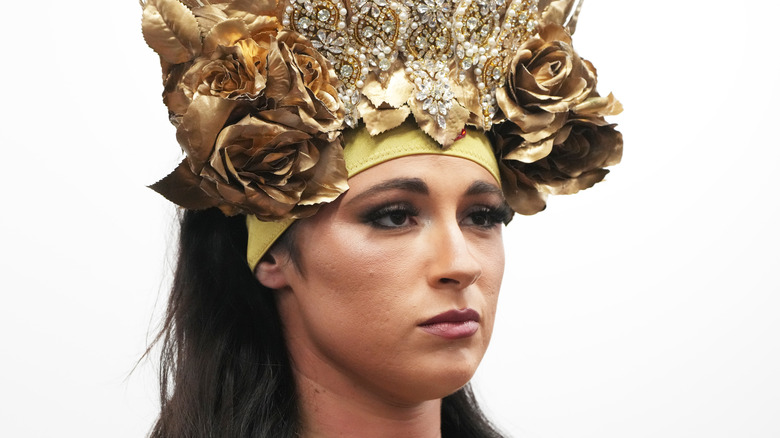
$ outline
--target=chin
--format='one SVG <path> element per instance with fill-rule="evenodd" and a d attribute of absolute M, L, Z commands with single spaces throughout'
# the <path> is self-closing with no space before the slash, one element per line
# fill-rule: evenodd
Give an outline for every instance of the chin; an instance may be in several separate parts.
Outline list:
<path fill-rule="evenodd" d="M 427 401 L 441 399 L 454 393 L 467 384 L 473 376 L 474 372 L 461 372 L 456 374 L 449 374 L 440 373 L 423 382 L 418 382 L 414 387 L 414 393 L 407 396 L 406 401 L 410 404 L 421 403 Z"/>
<path fill-rule="evenodd" d="M 443 398 L 455 392 L 467 384 L 475 374 L 479 361 L 475 358 L 469 358 L 463 357 L 455 358 L 443 358 L 420 365 L 405 386 L 409 391 L 404 398 L 406 402 L 411 404 Z"/>

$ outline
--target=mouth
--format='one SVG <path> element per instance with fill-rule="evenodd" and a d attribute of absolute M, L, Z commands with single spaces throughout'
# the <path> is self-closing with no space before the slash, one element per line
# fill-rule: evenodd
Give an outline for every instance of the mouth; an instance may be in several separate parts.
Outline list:
<path fill-rule="evenodd" d="M 425 332 L 448 339 L 460 339 L 469 337 L 473 335 L 478 331 L 480 318 L 479 313 L 472 309 L 466 308 L 467 309 L 453 310 L 442 313 L 420 324 L 419 327 Z"/>

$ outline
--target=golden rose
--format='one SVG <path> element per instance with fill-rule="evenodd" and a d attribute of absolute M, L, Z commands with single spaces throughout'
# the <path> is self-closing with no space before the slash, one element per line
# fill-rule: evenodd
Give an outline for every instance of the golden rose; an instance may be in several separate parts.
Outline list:
<path fill-rule="evenodd" d="M 512 123 L 502 123 L 493 127 L 492 133 L 492 143 L 496 151 L 501 178 L 502 189 L 507 202 L 515 212 L 526 215 L 533 215 L 543 210 L 546 206 L 546 194 L 539 191 L 533 181 L 516 168 L 528 162 L 533 162 L 549 154 L 549 150 L 541 150 L 539 146 L 527 147 L 525 140 L 521 137 L 522 131 Z"/>
<path fill-rule="evenodd" d="M 183 79 L 184 83 L 189 85 L 190 89 L 202 95 L 210 95 L 228 99 L 254 99 L 265 89 L 265 77 L 260 75 L 255 64 L 255 57 L 260 50 L 255 40 L 247 39 L 238 42 L 235 46 L 218 46 L 214 52 L 207 58 L 197 60 Z"/>
<path fill-rule="evenodd" d="M 214 195 L 221 197 L 238 211 L 255 213 L 260 219 L 273 219 L 285 217 L 301 217 L 313 214 L 313 205 L 334 200 L 347 188 L 346 182 L 347 176 L 339 138 L 332 141 L 322 135 L 312 135 L 248 115 L 239 122 L 224 129 L 218 137 L 214 152 L 201 174 L 207 180 L 213 183 Z"/>
<path fill-rule="evenodd" d="M 226 19 L 211 27 L 203 43 L 203 53 L 193 63 L 181 81 L 185 93 L 215 96 L 227 99 L 256 99 L 265 88 L 267 73 L 265 66 L 269 47 L 268 41 L 276 36 L 280 27 L 277 21 L 270 19 L 253 23 L 252 30 L 243 21 L 236 19 Z"/>
<path fill-rule="evenodd" d="M 499 106 L 507 118 L 521 128 L 527 141 L 534 143 L 550 137 L 563 126 L 571 109 L 586 99 L 594 89 L 597 81 L 594 67 L 587 61 L 580 58 L 572 48 L 571 36 L 558 24 L 553 23 L 545 25 L 537 36 L 523 43 L 511 62 L 505 86 L 497 90 L 497 99 Z"/>
<path fill-rule="evenodd" d="M 502 161 L 518 185 L 527 190 L 532 187 L 544 194 L 572 194 L 592 186 L 603 179 L 609 171 L 604 168 L 618 163 L 622 155 L 623 140 L 621 133 L 615 130 L 615 125 L 607 123 L 602 117 L 580 116 L 572 113 L 567 123 L 554 137 L 552 150 L 544 158 L 529 163 L 510 158 L 513 151 L 506 153 Z M 508 135 L 504 140 L 505 149 L 511 150 L 512 138 Z"/>
<path fill-rule="evenodd" d="M 344 117 L 344 108 L 337 91 L 338 80 L 329 63 L 311 44 L 308 40 L 296 32 L 285 30 L 280 32 L 277 38 L 271 41 L 267 58 L 268 85 L 264 95 L 268 102 L 264 117 L 289 127 L 313 134 L 320 132 L 334 133 L 342 128 Z"/>
<path fill-rule="evenodd" d="M 253 116 L 246 116 L 242 120 L 223 129 L 218 136 L 213 153 L 204 164 L 195 163 L 190 156 L 170 175 L 151 187 L 172 201 L 187 208 L 203 208 L 217 206 L 228 215 L 240 213 L 256 215 L 259 219 L 274 220 L 290 217 L 298 218 L 312 215 L 321 203 L 332 201 L 347 189 L 347 176 L 340 139 L 329 140 L 326 135 L 314 135 Z"/>
<path fill-rule="evenodd" d="M 209 27 L 202 45 L 203 49 L 200 56 L 189 62 L 172 66 L 163 65 L 165 87 L 164 100 L 171 113 L 173 122 L 178 126 L 183 116 L 200 97 L 210 96 L 233 100 L 255 100 L 262 95 L 265 86 L 267 75 L 265 60 L 268 52 L 269 40 L 275 37 L 281 27 L 275 17 L 264 17 L 253 22 L 251 28 L 241 20 L 222 17 L 209 17 L 211 21 L 221 20 Z M 214 8 L 198 8 L 198 17 L 203 20 L 200 14 Z M 255 102 L 255 106 L 262 106 L 262 102 Z"/>

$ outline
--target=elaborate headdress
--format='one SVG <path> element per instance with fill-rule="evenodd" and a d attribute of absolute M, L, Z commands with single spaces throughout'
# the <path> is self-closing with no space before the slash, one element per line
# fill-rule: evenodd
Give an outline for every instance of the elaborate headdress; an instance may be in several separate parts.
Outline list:
<path fill-rule="evenodd" d="M 320 204 L 332 201 L 347 189 L 347 169 L 344 159 L 343 131 L 359 127 L 374 136 L 393 129 L 413 118 L 419 135 L 445 154 L 468 129 L 488 134 L 506 199 L 515 212 L 532 215 L 544 208 L 547 194 L 570 194 L 591 186 L 605 177 L 606 167 L 620 162 L 623 137 L 603 117 L 620 113 L 621 107 L 611 94 L 603 98 L 596 91 L 596 69 L 573 50 L 571 38 L 578 13 L 572 0 L 214 0 L 145 0 L 143 12 L 143 37 L 161 57 L 165 102 L 186 157 L 175 171 L 151 187 L 172 201 L 190 210 L 217 207 L 229 215 L 243 213 L 260 221 L 285 223 L 314 214 Z"/>

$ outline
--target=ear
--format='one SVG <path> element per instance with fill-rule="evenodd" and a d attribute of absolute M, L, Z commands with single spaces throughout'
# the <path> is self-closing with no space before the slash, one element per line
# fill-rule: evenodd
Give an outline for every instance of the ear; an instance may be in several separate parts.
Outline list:
<path fill-rule="evenodd" d="M 279 262 L 279 257 L 275 257 L 269 254 L 266 254 L 257 265 L 255 269 L 255 276 L 261 284 L 268 288 L 278 290 L 289 286 L 289 284 L 282 268 L 282 263 Z"/>

